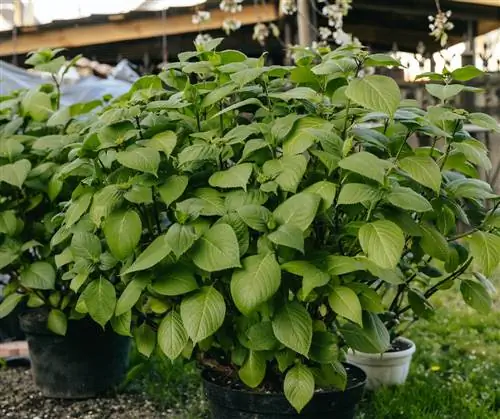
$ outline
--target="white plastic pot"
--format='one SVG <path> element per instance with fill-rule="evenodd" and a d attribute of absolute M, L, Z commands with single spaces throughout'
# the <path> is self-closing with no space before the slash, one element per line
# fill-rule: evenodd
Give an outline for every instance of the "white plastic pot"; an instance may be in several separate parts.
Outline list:
<path fill-rule="evenodd" d="M 415 344 L 410 340 L 399 336 L 397 340 L 405 342 L 411 345 L 408 349 L 396 352 L 388 352 L 381 354 L 366 353 L 362 352 L 349 350 L 347 356 L 347 361 L 361 368 L 367 375 L 368 380 L 367 385 L 367 389 L 374 390 L 383 386 L 390 386 L 403 384 L 407 378 L 413 353 L 417 350 Z"/>

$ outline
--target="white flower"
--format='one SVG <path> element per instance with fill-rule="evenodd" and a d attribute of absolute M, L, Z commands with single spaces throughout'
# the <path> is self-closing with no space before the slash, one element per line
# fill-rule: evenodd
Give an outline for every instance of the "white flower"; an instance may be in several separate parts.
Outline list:
<path fill-rule="evenodd" d="M 269 29 L 265 24 L 261 23 L 257 23 L 254 27 L 252 39 L 258 42 L 262 45 L 264 45 L 266 41 L 270 34 Z"/>
<path fill-rule="evenodd" d="M 237 30 L 241 27 L 241 21 L 237 19 L 231 18 L 225 18 L 222 24 L 222 28 L 228 36 L 231 32 L 233 32 Z"/>
<path fill-rule="evenodd" d="M 294 14 L 297 10 L 296 0 L 283 0 L 281 3 L 281 10 L 284 14 L 289 15 L 290 15 Z"/>
<path fill-rule="evenodd" d="M 277 25 L 273 23 L 271 23 L 270 25 L 269 23 L 269 28 L 273 36 L 277 38 L 280 36 L 280 31 Z"/>
<path fill-rule="evenodd" d="M 322 40 L 326 40 L 332 36 L 332 32 L 330 28 L 326 27 L 320 27 L 319 30 L 319 35 Z"/>
<path fill-rule="evenodd" d="M 453 13 L 450 11 L 445 12 L 439 11 L 435 17 L 429 16 L 429 20 L 431 23 L 429 24 L 430 34 L 432 36 L 438 41 L 443 48 L 447 43 L 448 35 L 446 32 L 452 30 L 454 27 L 454 25 L 449 19 Z"/>
<path fill-rule="evenodd" d="M 194 14 L 192 16 L 192 23 L 196 25 L 202 24 L 203 23 L 209 21 L 211 17 L 211 13 L 209 11 L 199 10 Z"/>
<path fill-rule="evenodd" d="M 211 35 L 207 34 L 199 33 L 196 37 L 194 42 L 196 46 L 197 45 L 203 45 L 212 40 L 212 39 Z"/>
<path fill-rule="evenodd" d="M 222 11 L 230 13 L 235 13 L 240 12 L 242 11 L 242 7 L 241 2 L 242 4 L 243 0 L 222 0 L 219 6 Z"/>

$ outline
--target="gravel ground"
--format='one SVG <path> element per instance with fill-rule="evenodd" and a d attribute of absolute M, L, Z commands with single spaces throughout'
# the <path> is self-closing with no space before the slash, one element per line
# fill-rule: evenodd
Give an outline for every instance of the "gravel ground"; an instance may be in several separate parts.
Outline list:
<path fill-rule="evenodd" d="M 0 418 L 5 419 L 108 419 L 160 419 L 164 418 L 173 419 L 183 419 L 185 415 L 180 415 L 168 410 L 161 411 L 141 393 L 123 393 L 113 397 L 107 397 L 77 401 L 50 399 L 44 398 L 34 385 L 29 369 L 21 367 L 15 368 L 0 368 Z"/>

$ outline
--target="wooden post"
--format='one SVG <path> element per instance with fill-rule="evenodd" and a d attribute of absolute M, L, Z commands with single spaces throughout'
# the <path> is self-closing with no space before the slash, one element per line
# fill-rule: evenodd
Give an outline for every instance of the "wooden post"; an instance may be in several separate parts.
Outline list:
<path fill-rule="evenodd" d="M 298 0 L 297 5 L 297 15 L 298 37 L 299 45 L 305 47 L 310 46 L 312 42 L 311 38 L 310 23 L 311 22 L 310 15 L 309 0 Z"/>

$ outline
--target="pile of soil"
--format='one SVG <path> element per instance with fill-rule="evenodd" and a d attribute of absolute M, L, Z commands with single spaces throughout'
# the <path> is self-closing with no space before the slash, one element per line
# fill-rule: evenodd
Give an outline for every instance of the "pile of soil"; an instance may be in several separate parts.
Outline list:
<path fill-rule="evenodd" d="M 0 418 L 5 419 L 125 419 L 160 419 L 164 418 L 173 419 L 182 417 L 169 410 L 160 410 L 141 393 L 123 393 L 113 396 L 92 399 L 72 401 L 68 400 L 48 399 L 44 398 L 35 386 L 29 369 L 25 367 L 18 367 L 14 368 L 0 368 Z"/>

